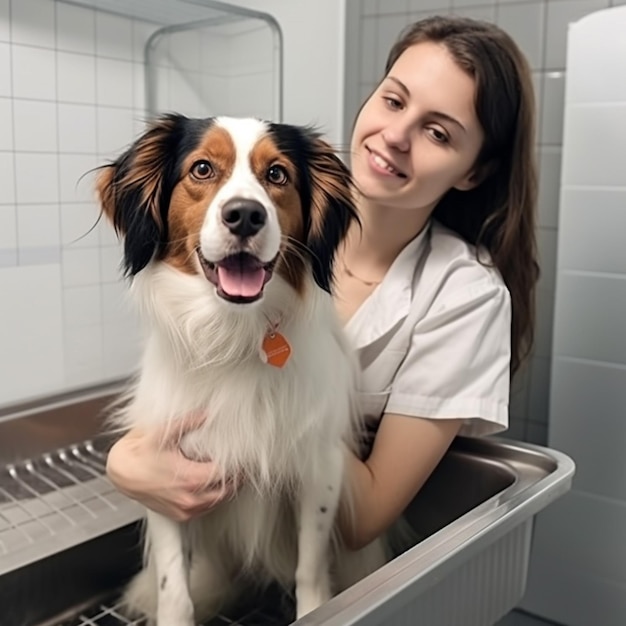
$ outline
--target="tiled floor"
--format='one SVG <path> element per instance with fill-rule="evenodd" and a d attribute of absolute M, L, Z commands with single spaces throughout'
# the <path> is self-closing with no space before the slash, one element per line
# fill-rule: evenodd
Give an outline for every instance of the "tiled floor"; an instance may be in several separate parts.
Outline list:
<path fill-rule="evenodd" d="M 513 611 L 493 626 L 560 626 L 552 622 L 546 621 L 526 613 L 519 611 Z"/>

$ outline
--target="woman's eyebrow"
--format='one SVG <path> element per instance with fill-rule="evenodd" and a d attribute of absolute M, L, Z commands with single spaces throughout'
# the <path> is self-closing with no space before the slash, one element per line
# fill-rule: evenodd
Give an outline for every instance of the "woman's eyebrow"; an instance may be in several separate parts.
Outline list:
<path fill-rule="evenodd" d="M 388 75 L 386 78 L 392 81 L 397 84 L 404 93 L 405 95 L 410 96 L 410 93 L 408 89 L 404 83 L 394 76 Z"/>
<path fill-rule="evenodd" d="M 437 111 L 433 111 L 429 113 L 432 116 L 440 119 L 444 121 L 447 121 L 456 125 L 464 132 L 467 132 L 466 128 L 463 125 L 459 120 L 448 114 L 441 112 Z M 386 79 L 393 81 L 401 90 L 407 97 L 410 97 L 410 92 L 406 85 L 400 80 L 394 76 L 388 75 Z"/>
<path fill-rule="evenodd" d="M 433 117 L 438 118 L 444 121 L 447 121 L 456 125 L 464 132 L 468 132 L 461 122 L 453 117 L 445 113 L 436 111 L 433 111 L 429 113 Z"/>

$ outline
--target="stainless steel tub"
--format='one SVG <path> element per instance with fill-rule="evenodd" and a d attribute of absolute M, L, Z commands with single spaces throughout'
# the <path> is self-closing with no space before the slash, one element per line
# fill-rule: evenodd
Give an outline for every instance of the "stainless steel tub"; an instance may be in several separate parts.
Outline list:
<path fill-rule="evenodd" d="M 81 626 L 130 624 L 116 610 L 115 593 L 139 565 L 140 507 L 117 493 L 102 474 L 108 442 L 100 433 L 101 411 L 121 388 L 115 385 L 0 411 L 0 626 L 38 626 L 58 624 Z M 406 513 L 421 540 L 414 547 L 298 622 L 298 626 L 397 626 L 419 624 L 431 626 L 490 626 L 517 604 L 524 593 L 534 515 L 570 488 L 575 464 L 562 453 L 528 444 L 496 439 L 458 439 Z M 215 620 L 212 624 L 288 624 L 290 611 L 272 596 L 238 608 L 237 614 Z"/>

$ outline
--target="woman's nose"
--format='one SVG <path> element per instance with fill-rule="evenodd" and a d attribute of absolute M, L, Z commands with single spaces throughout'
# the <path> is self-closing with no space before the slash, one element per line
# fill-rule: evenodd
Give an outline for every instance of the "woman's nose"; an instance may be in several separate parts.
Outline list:
<path fill-rule="evenodd" d="M 388 126 L 383 130 L 382 135 L 383 139 L 388 146 L 403 152 L 407 152 L 409 150 L 411 141 L 409 124 L 400 121 Z"/>

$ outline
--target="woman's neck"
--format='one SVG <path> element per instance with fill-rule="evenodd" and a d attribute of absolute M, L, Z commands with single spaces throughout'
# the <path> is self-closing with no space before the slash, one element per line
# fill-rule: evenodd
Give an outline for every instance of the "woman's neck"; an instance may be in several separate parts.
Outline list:
<path fill-rule="evenodd" d="M 430 218 L 431 211 L 394 209 L 370 202 L 363 198 L 359 198 L 358 205 L 361 227 L 357 224 L 353 224 L 348 234 L 344 256 L 347 262 L 369 267 L 372 271 L 381 270 L 385 272 L 405 246 L 420 233 Z"/>

